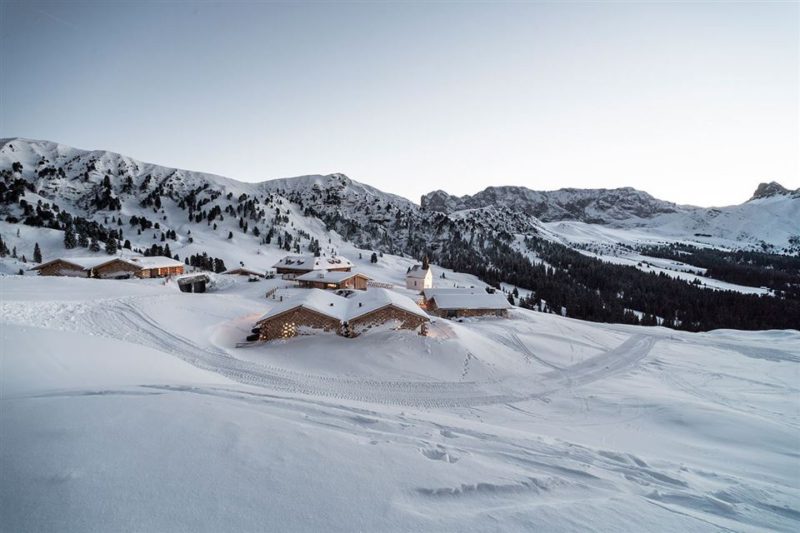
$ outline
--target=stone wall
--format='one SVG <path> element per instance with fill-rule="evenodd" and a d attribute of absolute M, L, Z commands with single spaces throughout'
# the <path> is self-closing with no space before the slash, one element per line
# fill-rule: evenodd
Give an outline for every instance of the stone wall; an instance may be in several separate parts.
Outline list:
<path fill-rule="evenodd" d="M 435 300 L 429 300 L 426 306 L 427 312 L 443 318 L 463 318 L 481 316 L 491 316 L 506 317 L 508 313 L 508 309 L 439 309 L 435 304 Z"/>
<path fill-rule="evenodd" d="M 321 314 L 304 308 L 299 308 L 268 319 L 260 323 L 259 340 L 266 341 L 283 338 L 289 338 L 303 334 L 303 330 L 310 329 L 328 332 L 339 332 L 341 326 L 339 320 Z"/>
<path fill-rule="evenodd" d="M 428 320 L 420 316 L 392 306 L 388 306 L 349 321 L 346 332 L 347 336 L 354 337 L 359 335 L 373 328 L 384 324 L 390 321 L 395 321 L 399 323 L 398 329 L 415 330 L 424 324 Z"/>

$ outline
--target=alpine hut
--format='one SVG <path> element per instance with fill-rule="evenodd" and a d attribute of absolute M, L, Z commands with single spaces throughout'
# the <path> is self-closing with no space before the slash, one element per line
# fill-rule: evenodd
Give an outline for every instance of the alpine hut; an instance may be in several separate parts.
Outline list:
<path fill-rule="evenodd" d="M 512 306 L 504 295 L 500 292 L 487 293 L 485 289 L 469 288 L 444 288 L 440 289 L 428 289 L 423 292 L 425 309 L 430 313 L 445 318 L 457 318 L 477 316 L 498 316 L 505 317 Z"/>
<path fill-rule="evenodd" d="M 377 288 L 363 292 L 353 293 L 348 297 L 339 296 L 334 293 L 318 289 L 311 289 L 296 297 L 278 304 L 261 318 L 256 324 L 253 335 L 247 339 L 267 341 L 325 332 L 332 332 L 345 337 L 355 337 L 375 327 L 387 325 L 393 329 L 420 330 L 421 335 L 425 333 L 424 326 L 431 318 L 409 298 L 389 290 Z"/>
<path fill-rule="evenodd" d="M 313 271 L 296 277 L 295 280 L 299 282 L 300 286 L 306 288 L 331 289 L 335 290 L 342 289 L 366 290 L 368 283 L 371 279 L 367 276 L 358 272 L 328 271 Z"/>
<path fill-rule="evenodd" d="M 94 276 L 107 279 L 114 279 L 134 277 L 143 278 L 155 278 L 183 274 L 185 264 L 172 258 L 157 256 L 143 256 L 141 257 L 118 257 L 100 264 L 94 267 Z"/>
<path fill-rule="evenodd" d="M 81 277 L 90 277 L 94 268 L 106 260 L 104 257 L 70 257 L 66 258 L 57 258 L 43 263 L 31 269 L 38 271 L 40 276 L 58 276 Z"/>

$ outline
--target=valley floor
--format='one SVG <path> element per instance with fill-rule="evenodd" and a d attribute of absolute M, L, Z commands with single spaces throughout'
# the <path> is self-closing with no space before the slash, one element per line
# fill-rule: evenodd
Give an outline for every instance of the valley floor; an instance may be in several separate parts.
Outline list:
<path fill-rule="evenodd" d="M 268 283 L 237 282 L 217 293 L 185 294 L 159 280 L 112 281 L 0 276 L 0 530 L 5 531 L 577 531 L 797 531 L 800 525 L 800 331 L 682 333 L 666 329 L 596 324 L 517 309 L 507 319 L 437 320 L 426 338 L 408 332 L 376 332 L 354 339 L 320 335 L 236 349 L 273 301 L 262 298 Z"/>

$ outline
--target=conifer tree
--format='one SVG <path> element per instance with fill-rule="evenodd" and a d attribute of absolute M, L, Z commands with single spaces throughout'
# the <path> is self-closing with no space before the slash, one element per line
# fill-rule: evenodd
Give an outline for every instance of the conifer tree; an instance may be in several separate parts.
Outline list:
<path fill-rule="evenodd" d="M 73 249 L 77 245 L 77 241 L 74 229 L 71 224 L 66 227 L 64 234 L 64 245 L 66 249 Z"/>

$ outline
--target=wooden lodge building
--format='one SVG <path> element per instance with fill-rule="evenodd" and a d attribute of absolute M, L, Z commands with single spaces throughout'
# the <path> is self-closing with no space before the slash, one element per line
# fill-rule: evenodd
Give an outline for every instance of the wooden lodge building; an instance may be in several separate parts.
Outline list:
<path fill-rule="evenodd" d="M 323 256 L 302 255 L 298 256 L 287 256 L 283 258 L 274 265 L 277 274 L 292 275 L 299 276 L 311 272 L 316 272 L 327 271 L 332 272 L 336 271 L 347 272 L 351 271 L 353 266 L 352 262 L 341 256 L 333 256 L 329 257 Z"/>
<path fill-rule="evenodd" d="M 502 292 L 487 293 L 485 289 L 479 288 L 432 288 L 423 290 L 424 301 L 423 306 L 428 313 L 445 318 L 458 318 L 478 316 L 493 316 L 506 317 L 509 310 L 512 306 Z"/>
<path fill-rule="evenodd" d="M 353 293 L 348 297 L 340 296 L 328 291 L 313 289 L 277 305 L 260 319 L 248 340 L 256 340 L 267 341 L 325 332 L 331 332 L 348 338 L 356 337 L 376 327 L 387 325 L 394 329 L 418 330 L 423 336 L 426 332 L 425 326 L 431 319 L 409 298 L 387 289 L 374 288 L 364 292 Z"/>
<path fill-rule="evenodd" d="M 69 258 L 58 258 L 50 261 L 44 262 L 37 266 L 32 268 L 32 270 L 38 271 L 40 276 L 57 276 L 80 277 L 90 277 L 94 267 L 107 259 L 100 257 L 71 257 Z"/>
<path fill-rule="evenodd" d="M 342 289 L 361 290 L 367 290 L 368 282 L 372 280 L 367 276 L 358 272 L 328 271 L 323 271 L 319 272 L 313 271 L 296 277 L 295 280 L 299 282 L 300 287 L 307 288 L 327 289 L 336 290 Z"/>
<path fill-rule="evenodd" d="M 184 263 L 170 258 L 157 256 L 143 257 L 117 257 L 110 259 L 106 257 L 58 258 L 41 264 L 33 269 L 38 271 L 41 276 L 61 276 L 88 277 L 106 279 L 122 279 L 135 277 L 142 278 L 150 278 L 165 277 L 184 273 Z"/>

